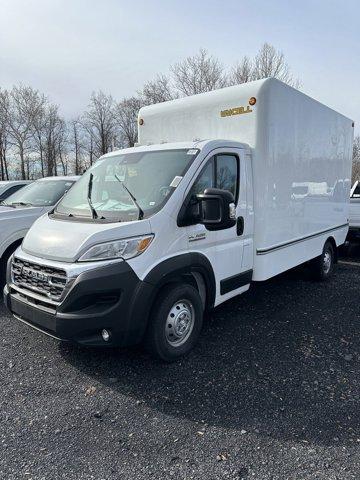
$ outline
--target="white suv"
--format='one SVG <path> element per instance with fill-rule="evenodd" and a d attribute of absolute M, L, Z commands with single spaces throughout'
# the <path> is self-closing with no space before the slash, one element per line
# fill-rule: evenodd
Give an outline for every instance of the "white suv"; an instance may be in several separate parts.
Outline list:
<path fill-rule="evenodd" d="M 26 233 L 36 219 L 51 209 L 76 181 L 79 177 L 74 176 L 70 177 L 49 177 L 38 180 L 22 188 L 1 202 L 0 207 L 0 283 L 5 284 L 5 274 L 7 261 L 16 248 L 20 245 Z"/>
<path fill-rule="evenodd" d="M 33 182 L 30 181 L 22 180 L 20 181 L 0 181 L 0 204 L 4 201 L 10 196 L 25 186 Z"/>

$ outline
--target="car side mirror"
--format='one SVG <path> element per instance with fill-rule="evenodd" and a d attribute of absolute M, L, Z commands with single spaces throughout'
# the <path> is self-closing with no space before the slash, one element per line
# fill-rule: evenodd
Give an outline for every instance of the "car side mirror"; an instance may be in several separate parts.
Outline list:
<path fill-rule="evenodd" d="M 208 188 L 201 194 L 195 195 L 199 203 L 199 223 L 204 224 L 208 230 L 220 230 L 233 227 L 236 223 L 236 215 L 235 202 L 233 194 L 226 190 L 212 188 Z"/>

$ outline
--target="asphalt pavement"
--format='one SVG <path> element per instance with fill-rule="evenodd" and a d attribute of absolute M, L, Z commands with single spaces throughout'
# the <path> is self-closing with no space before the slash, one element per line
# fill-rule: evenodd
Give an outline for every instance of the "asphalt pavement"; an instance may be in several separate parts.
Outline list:
<path fill-rule="evenodd" d="M 302 268 L 255 286 L 247 293 L 215 310 L 206 320 L 200 344 L 190 356 L 176 364 L 166 365 L 156 362 L 138 348 L 123 350 L 93 350 L 59 343 L 13 320 L 0 304 L 0 478 L 6 480 L 159 479 L 347 480 L 360 478 L 360 385 L 359 292 L 360 264 L 351 256 L 338 265 L 335 276 L 327 283 L 312 282 Z"/>

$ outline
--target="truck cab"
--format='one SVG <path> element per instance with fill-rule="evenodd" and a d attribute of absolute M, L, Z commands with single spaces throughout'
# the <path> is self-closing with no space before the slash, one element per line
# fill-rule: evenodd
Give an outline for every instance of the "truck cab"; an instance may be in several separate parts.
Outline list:
<path fill-rule="evenodd" d="M 103 157 L 85 174 L 49 215 L 38 220 L 9 265 L 9 283 L 5 290 L 6 303 L 17 317 L 58 338 L 77 341 L 82 344 L 103 345 L 108 334 L 107 344 L 126 345 L 136 343 L 144 336 L 150 311 L 149 307 L 159 295 L 167 299 L 175 287 L 181 296 L 174 303 L 166 332 L 169 345 L 179 354 L 186 337 L 193 327 L 192 316 L 202 317 L 202 312 L 249 288 L 252 265 L 252 205 L 251 164 L 248 146 L 235 142 L 216 140 L 140 147 L 114 152 Z M 163 352 L 162 356 L 167 359 L 170 355 Z M 202 195 L 200 203 L 196 195 Z"/>

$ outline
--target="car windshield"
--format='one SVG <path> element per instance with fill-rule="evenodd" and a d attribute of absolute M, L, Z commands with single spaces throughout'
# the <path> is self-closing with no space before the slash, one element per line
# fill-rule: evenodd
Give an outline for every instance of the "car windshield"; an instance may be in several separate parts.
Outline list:
<path fill-rule="evenodd" d="M 13 206 L 53 206 L 63 196 L 66 191 L 68 191 L 74 182 L 70 180 L 40 180 L 26 186 L 7 198 L 3 204 Z"/>
<path fill-rule="evenodd" d="M 9 183 L 7 182 L 0 182 L 0 197 L 2 193 L 6 191 L 9 187 Z"/>
<path fill-rule="evenodd" d="M 129 221 L 149 217 L 161 209 L 177 186 L 178 177 L 182 177 L 198 152 L 196 149 L 179 149 L 175 150 L 152 151 L 121 154 L 98 160 L 94 166 L 88 170 L 71 190 L 56 207 L 55 214 L 108 221 Z"/>

